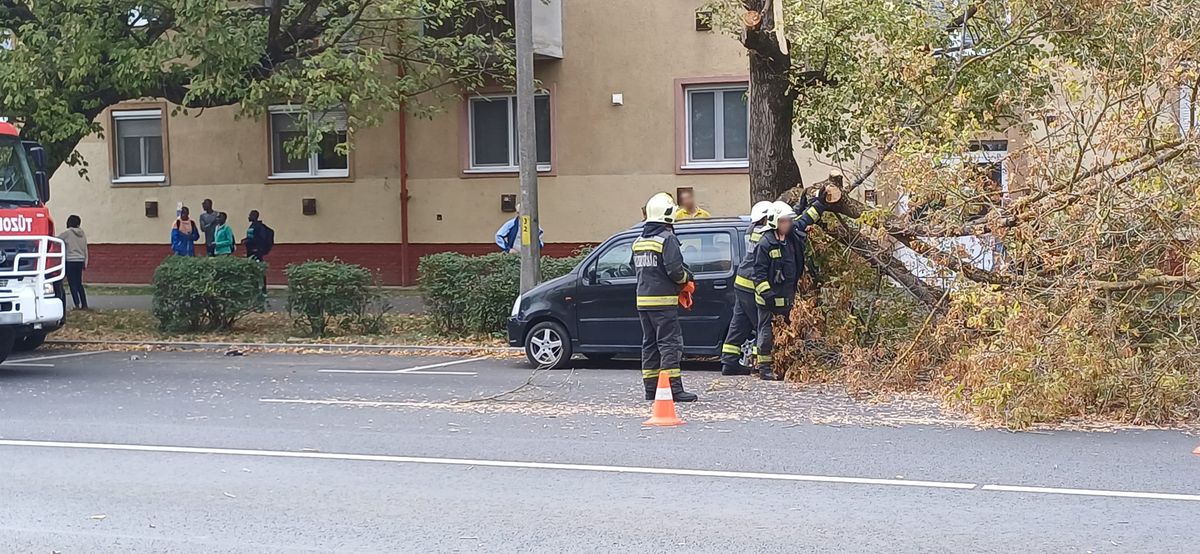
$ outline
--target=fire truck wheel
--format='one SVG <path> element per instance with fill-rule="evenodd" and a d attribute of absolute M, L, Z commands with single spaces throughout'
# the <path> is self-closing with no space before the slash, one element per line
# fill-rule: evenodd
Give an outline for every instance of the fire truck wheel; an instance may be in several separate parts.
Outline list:
<path fill-rule="evenodd" d="M 38 332 L 26 335 L 16 340 L 13 345 L 13 351 L 20 352 L 26 352 L 35 350 L 41 346 L 47 338 L 47 334 L 43 332 Z"/>
<path fill-rule="evenodd" d="M 15 340 L 15 331 L 11 329 L 0 329 L 0 362 L 3 362 L 9 355 L 12 351 Z"/>

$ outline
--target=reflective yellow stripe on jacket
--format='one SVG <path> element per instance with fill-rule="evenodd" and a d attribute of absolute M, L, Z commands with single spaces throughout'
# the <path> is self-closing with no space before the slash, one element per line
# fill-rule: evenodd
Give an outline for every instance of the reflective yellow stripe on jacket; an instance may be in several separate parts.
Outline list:
<path fill-rule="evenodd" d="M 672 295 L 670 296 L 637 296 L 636 301 L 637 307 L 653 307 L 676 306 L 678 305 L 679 300 L 677 295 Z"/>
<path fill-rule="evenodd" d="M 661 253 L 663 252 L 663 242 L 650 239 L 639 239 L 634 242 L 631 249 L 635 252 L 651 251 Z"/>
<path fill-rule="evenodd" d="M 746 290 L 751 291 L 755 290 L 756 286 L 753 280 L 739 275 L 735 277 L 735 286 L 742 288 Z"/>
<path fill-rule="evenodd" d="M 760 294 L 770 289 L 770 283 L 766 281 L 757 284 L 754 289 L 756 292 Z"/>

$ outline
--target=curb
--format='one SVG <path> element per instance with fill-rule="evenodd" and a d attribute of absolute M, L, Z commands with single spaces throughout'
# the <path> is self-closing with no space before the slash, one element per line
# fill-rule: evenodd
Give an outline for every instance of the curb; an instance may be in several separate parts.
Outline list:
<path fill-rule="evenodd" d="M 457 346 L 415 345 L 395 344 L 338 344 L 316 343 L 276 343 L 158 341 L 47 340 L 45 344 L 50 345 L 131 346 L 170 347 L 192 349 L 245 348 L 322 349 L 337 351 L 415 351 L 438 352 L 472 352 L 519 353 L 524 350 L 516 347 L 474 346 L 467 345 Z"/>

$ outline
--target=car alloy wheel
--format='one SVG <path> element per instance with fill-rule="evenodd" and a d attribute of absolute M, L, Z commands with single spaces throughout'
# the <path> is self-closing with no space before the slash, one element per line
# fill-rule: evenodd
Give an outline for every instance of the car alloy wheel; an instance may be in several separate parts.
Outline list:
<path fill-rule="evenodd" d="M 530 338 L 530 354 L 539 365 L 552 367 L 558 364 L 562 357 L 563 353 L 563 342 L 562 337 L 553 329 L 548 327 L 536 331 Z"/>

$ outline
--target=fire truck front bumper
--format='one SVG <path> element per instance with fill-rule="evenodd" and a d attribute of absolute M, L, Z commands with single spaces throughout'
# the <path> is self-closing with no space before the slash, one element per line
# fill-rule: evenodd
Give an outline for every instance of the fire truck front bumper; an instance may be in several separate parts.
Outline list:
<path fill-rule="evenodd" d="M 46 291 L 36 291 L 31 287 L 26 287 L 6 294 L 0 292 L 0 326 L 22 326 L 34 330 L 59 328 L 64 318 L 64 306 L 62 300 L 56 296 L 46 296 Z"/>

